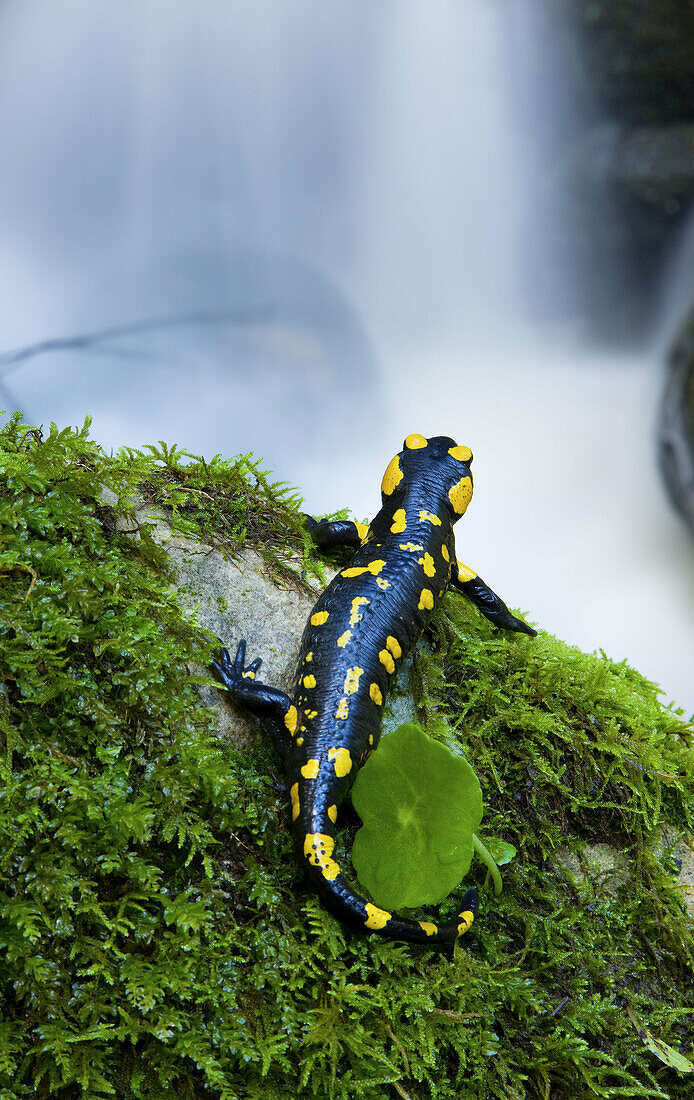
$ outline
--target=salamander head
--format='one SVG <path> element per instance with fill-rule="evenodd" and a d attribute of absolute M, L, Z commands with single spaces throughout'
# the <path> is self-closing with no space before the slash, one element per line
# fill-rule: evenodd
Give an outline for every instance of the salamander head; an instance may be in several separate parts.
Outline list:
<path fill-rule="evenodd" d="M 430 495 L 443 501 L 451 514 L 452 522 L 456 522 L 464 513 L 472 496 L 473 484 L 470 468 L 473 457 L 469 447 L 457 445 L 451 437 L 439 436 L 430 438 L 414 433 L 405 438 L 402 450 L 392 459 L 385 472 L 381 485 L 382 500 L 384 504 L 406 494 L 412 486 L 421 486 Z"/>

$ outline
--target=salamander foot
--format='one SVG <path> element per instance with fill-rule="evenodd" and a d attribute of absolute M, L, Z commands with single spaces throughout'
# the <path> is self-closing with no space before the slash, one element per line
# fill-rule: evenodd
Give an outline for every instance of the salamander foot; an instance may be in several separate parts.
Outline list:
<path fill-rule="evenodd" d="M 212 662 L 212 666 L 219 680 L 231 691 L 236 691 L 244 686 L 242 681 L 254 680 L 258 671 L 262 664 L 262 659 L 258 658 L 252 661 L 249 665 L 245 667 L 246 649 L 246 639 L 241 639 L 238 644 L 235 657 L 233 662 L 227 649 L 222 643 L 218 659 Z"/>

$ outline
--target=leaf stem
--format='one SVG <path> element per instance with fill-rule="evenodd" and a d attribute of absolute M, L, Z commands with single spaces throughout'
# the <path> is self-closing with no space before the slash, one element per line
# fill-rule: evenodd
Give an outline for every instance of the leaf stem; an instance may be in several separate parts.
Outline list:
<path fill-rule="evenodd" d="M 492 879 L 494 887 L 494 892 L 496 896 L 500 895 L 502 891 L 502 879 L 497 864 L 486 847 L 475 833 L 473 832 L 472 836 L 475 852 L 485 865 Z"/>

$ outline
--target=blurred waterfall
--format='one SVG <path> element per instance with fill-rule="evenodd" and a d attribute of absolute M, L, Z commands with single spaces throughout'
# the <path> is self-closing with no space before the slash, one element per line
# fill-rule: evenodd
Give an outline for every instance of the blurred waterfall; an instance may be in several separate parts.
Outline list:
<path fill-rule="evenodd" d="M 429 337 L 447 330 L 465 333 L 471 342 L 489 340 L 502 327 L 517 327 L 521 320 L 519 239 L 528 196 L 529 142 L 521 136 L 526 121 L 515 110 L 525 92 L 524 71 L 534 55 L 529 40 L 528 3 L 510 5 L 480 0 L 467 0 L 438 6 L 439 19 L 431 20 L 429 8 L 415 2 L 404 2 L 392 9 L 392 25 L 379 62 L 379 91 L 366 133 L 363 200 L 357 227 L 358 284 L 372 313 L 400 334 Z"/>
<path fill-rule="evenodd" d="M 690 660 L 694 579 L 686 536 L 662 499 L 652 459 L 653 412 L 660 384 L 652 355 L 611 356 L 580 344 L 582 303 L 620 298 L 609 263 L 588 271 L 590 237 L 610 230 L 610 210 L 598 229 L 562 192 L 585 108 L 576 98 L 561 11 L 548 0 L 300 0 L 120 0 L 117 5 L 84 0 L 6 0 L 0 7 L 0 209 L 0 380 L 2 405 L 22 407 L 29 422 L 79 422 L 91 411 L 96 435 L 106 446 L 137 445 L 163 438 L 204 454 L 252 449 L 281 477 L 302 487 L 315 513 L 348 505 L 361 517 L 376 507 L 381 470 L 407 433 L 450 434 L 475 449 L 476 500 L 458 537 L 462 552 L 506 600 L 567 640 L 628 658 L 693 708 Z M 552 247 L 561 238 L 563 262 Z"/>
<path fill-rule="evenodd" d="M 470 345 L 497 343 L 525 326 L 519 241 L 527 210 L 538 118 L 532 116 L 542 18 L 539 0 L 457 0 L 337 3 L 260 0 L 252 5 L 190 0 L 123 0 L 115 9 L 76 0 L 68 12 L 47 0 L 9 0 L 0 13 L 0 56 L 8 92 L 0 103 L 0 122 L 6 155 L 0 174 L 0 200 L 6 215 L 0 240 L 7 294 L 0 296 L 1 345 L 9 352 L 45 340 L 39 355 L 0 358 L 0 373 L 31 419 L 94 415 L 94 429 L 108 444 L 131 443 L 162 433 L 187 439 L 192 448 L 223 450 L 253 447 L 288 473 L 292 461 L 335 434 L 331 405 L 353 418 L 352 443 L 365 446 L 388 402 L 376 372 L 383 340 L 421 340 L 459 331 Z M 194 375 L 200 406 L 193 416 L 187 394 Z"/>

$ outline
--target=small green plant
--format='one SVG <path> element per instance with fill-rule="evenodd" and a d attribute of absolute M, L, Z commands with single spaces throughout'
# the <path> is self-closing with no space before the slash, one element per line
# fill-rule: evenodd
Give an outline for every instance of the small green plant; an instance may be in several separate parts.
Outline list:
<path fill-rule="evenodd" d="M 352 792 L 352 802 L 363 823 L 355 838 L 351 856 L 359 879 L 378 905 L 391 909 L 439 904 L 460 884 L 470 868 L 474 852 L 485 863 L 497 894 L 501 892 L 501 879 L 493 856 L 476 834 L 482 818 L 482 791 L 476 775 L 466 760 L 426 734 L 418 724 L 405 723 L 387 735 L 359 773 Z M 502 862 L 509 862 L 516 850 L 497 840 L 488 842 L 502 852 Z"/>

